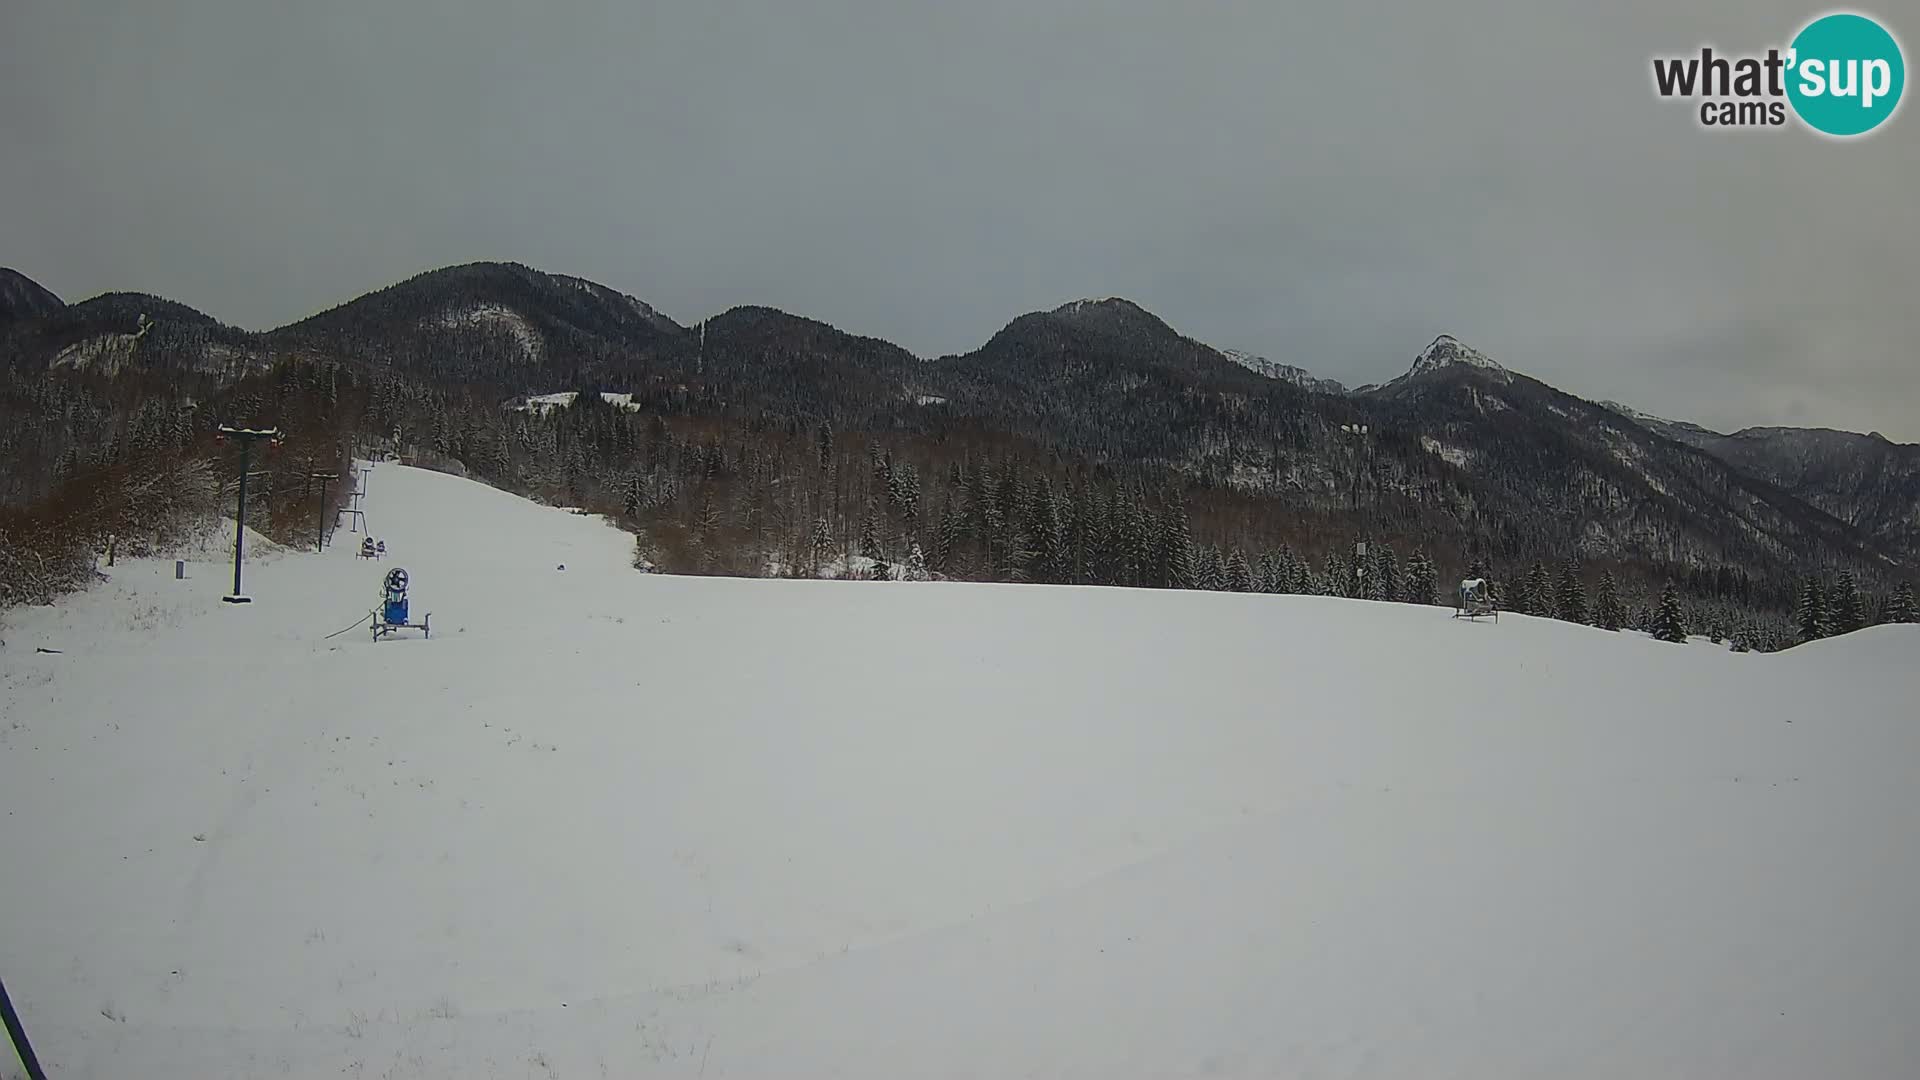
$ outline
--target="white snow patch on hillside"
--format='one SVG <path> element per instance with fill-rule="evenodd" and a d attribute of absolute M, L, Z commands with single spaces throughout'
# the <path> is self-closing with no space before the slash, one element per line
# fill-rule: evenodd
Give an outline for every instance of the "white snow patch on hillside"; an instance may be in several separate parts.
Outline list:
<path fill-rule="evenodd" d="M 914 400 L 917 405 L 926 406 L 943 405 L 947 403 L 948 399 L 942 396 L 927 394 L 920 394 L 915 396 Z"/>
<path fill-rule="evenodd" d="M 558 408 L 570 407 L 579 395 L 575 390 L 541 395 L 532 395 L 517 403 L 509 406 L 510 411 L 525 411 L 544 414 Z M 639 407 L 634 404 L 631 393 L 601 392 L 600 398 L 610 405 L 636 412 Z"/>
<path fill-rule="evenodd" d="M 1601 431 L 1612 455 L 1636 474 L 1653 490 L 1665 496 L 1672 492 L 1653 472 L 1648 466 L 1646 453 L 1638 441 L 1611 427 L 1602 427 Z"/>
<path fill-rule="evenodd" d="M 1459 468 L 1467 468 L 1470 464 L 1473 454 L 1466 449 L 1444 443 L 1428 435 L 1423 434 L 1420 439 L 1423 449 Z"/>
<path fill-rule="evenodd" d="M 505 306 L 489 303 L 480 303 L 469 307 L 446 311 L 438 318 L 438 326 L 447 329 L 470 327 L 494 329 L 513 336 L 526 360 L 536 361 L 542 356 L 542 341 L 538 331 L 523 315 Z"/>
<path fill-rule="evenodd" d="M 1472 626 L 1437 609 L 1330 599 L 1087 588 L 682 578 L 634 573 L 626 533 L 445 475 L 381 464 L 367 480 L 366 516 L 391 557 L 370 566 L 342 543 L 248 567 L 249 606 L 224 606 L 217 562 L 176 583 L 169 562 L 133 561 L 61 607 L 12 612 L 0 653 L 0 969 L 52 1076 L 251 1077 L 1546 1076 L 1896 1077 L 1912 1071 L 1911 1001 L 1920 1000 L 1920 855 L 1902 830 L 1919 814 L 1916 627 L 1883 627 L 1774 656 L 1742 655 L 1522 617 Z M 433 613 L 434 635 L 371 643 L 359 619 L 393 565 L 413 574 L 413 614 Z"/>
<path fill-rule="evenodd" d="M 1336 380 L 1318 378 L 1308 371 L 1295 365 L 1280 363 L 1236 349 L 1217 350 L 1225 358 L 1259 375 L 1323 393 L 1342 394 L 1346 392 L 1344 386 Z"/>
<path fill-rule="evenodd" d="M 100 375 L 117 376 L 131 361 L 141 335 L 110 333 L 83 339 L 60 350 L 51 362 L 51 367 L 90 370 Z"/>

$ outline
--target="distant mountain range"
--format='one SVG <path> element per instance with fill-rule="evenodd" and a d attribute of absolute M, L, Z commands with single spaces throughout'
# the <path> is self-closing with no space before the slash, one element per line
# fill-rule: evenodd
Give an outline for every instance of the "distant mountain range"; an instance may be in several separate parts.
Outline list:
<path fill-rule="evenodd" d="M 771 308 L 740 307 L 685 327 L 638 299 L 589 281 L 499 262 L 433 270 L 274 331 L 248 333 L 161 297 L 116 292 L 69 306 L 21 274 L 0 270 L 0 359 L 16 370 L 181 371 L 228 379 L 295 357 L 335 359 L 435 386 L 492 394 L 498 406 L 576 389 L 628 394 L 636 407 L 881 431 L 1004 433 L 1101 465 L 1173 469 L 1199 485 L 1318 510 L 1363 509 L 1402 534 L 1483 543 L 1505 554 L 1575 550 L 1590 558 L 1701 566 L 1734 564 L 1774 573 L 1847 565 L 1869 573 L 1907 573 L 1920 559 L 1920 447 L 1844 432 L 1762 427 L 1728 435 L 1573 396 L 1505 367 L 1451 336 L 1438 336 L 1392 381 L 1351 391 L 1300 367 L 1205 345 L 1123 298 L 1087 300 L 1018 316 L 972 352 L 925 361 L 894 345 Z"/>

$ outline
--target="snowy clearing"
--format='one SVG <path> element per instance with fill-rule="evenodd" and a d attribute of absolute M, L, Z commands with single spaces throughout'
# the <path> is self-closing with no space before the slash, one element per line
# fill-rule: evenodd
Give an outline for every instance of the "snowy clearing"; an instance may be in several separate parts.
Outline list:
<path fill-rule="evenodd" d="M 525 411 L 543 415 L 555 409 L 563 409 L 571 406 L 578 397 L 578 391 L 567 391 L 548 394 L 529 396 L 523 402 L 510 406 L 511 411 Z M 633 403 L 631 393 L 601 392 L 600 397 L 606 404 L 636 412 L 637 408 Z"/>
<path fill-rule="evenodd" d="M 543 342 L 539 332 L 525 316 L 504 305 L 489 303 L 478 303 L 465 308 L 442 312 L 435 324 L 442 329 L 480 328 L 502 332 L 512 337 L 519 347 L 525 359 L 531 362 L 538 361 L 543 353 Z"/>
<path fill-rule="evenodd" d="M 453 477 L 382 464 L 368 477 L 367 519 L 391 557 L 364 563 L 345 532 L 325 555 L 285 553 L 246 568 L 251 606 L 221 605 L 229 570 L 209 553 L 176 582 L 171 561 L 133 560 L 58 608 L 10 612 L 0 653 L 0 971 L 56 1078 L 782 1076 L 1911 1077 L 1920 1000 L 1920 858 L 1909 833 L 1920 816 L 1917 627 L 1886 626 L 1774 655 L 1741 655 L 1515 616 L 1467 625 L 1436 609 L 1319 598 L 1023 586 L 690 579 L 635 573 L 627 534 Z M 433 612 L 434 636 L 371 642 L 359 619 L 394 564 L 412 574 L 414 615 Z"/>
<path fill-rule="evenodd" d="M 1463 448 L 1446 444 L 1424 433 L 1420 438 L 1421 445 L 1424 450 L 1459 468 L 1469 468 L 1473 454 Z"/>

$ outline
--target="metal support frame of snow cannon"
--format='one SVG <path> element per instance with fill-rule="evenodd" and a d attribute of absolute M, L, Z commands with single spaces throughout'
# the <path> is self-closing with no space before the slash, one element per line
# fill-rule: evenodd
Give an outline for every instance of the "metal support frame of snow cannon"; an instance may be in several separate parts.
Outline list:
<path fill-rule="evenodd" d="M 1473 620 L 1489 616 L 1497 623 L 1498 609 L 1493 598 L 1491 583 L 1483 579 L 1468 579 L 1460 582 L 1457 595 L 1456 609 L 1453 617 Z"/>
<path fill-rule="evenodd" d="M 407 594 L 409 579 L 405 569 L 394 567 L 384 578 L 381 605 L 376 611 L 371 629 L 372 639 L 376 641 L 401 629 L 421 629 L 425 637 L 430 639 L 430 611 L 419 624 L 411 622 L 408 615 L 409 605 Z"/>

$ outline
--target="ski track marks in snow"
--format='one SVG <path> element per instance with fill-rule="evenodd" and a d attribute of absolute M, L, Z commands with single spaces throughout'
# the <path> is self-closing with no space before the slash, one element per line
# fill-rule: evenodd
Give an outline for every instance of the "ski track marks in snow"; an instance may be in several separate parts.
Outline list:
<path fill-rule="evenodd" d="M 247 568 L 248 607 L 220 605 L 229 570 L 206 551 L 176 583 L 171 562 L 132 560 L 58 608 L 11 612 L 0 660 L 0 860 L 32 871 L 0 880 L 0 968 L 55 1076 L 1071 1076 L 1906 1075 L 1920 978 L 1920 861 L 1896 825 L 1915 819 L 1914 628 L 1889 626 L 1767 657 L 1515 617 L 1467 626 L 1434 609 L 1327 599 L 992 585 L 751 581 L 639 575 L 619 530 L 443 475 L 381 464 L 369 476 L 368 521 L 392 557 L 364 563 L 347 533 L 324 555 L 285 553 Z M 434 612 L 434 638 L 324 637 L 365 613 L 390 566 L 409 569 L 415 612 Z"/>

